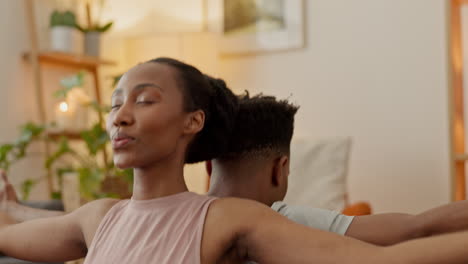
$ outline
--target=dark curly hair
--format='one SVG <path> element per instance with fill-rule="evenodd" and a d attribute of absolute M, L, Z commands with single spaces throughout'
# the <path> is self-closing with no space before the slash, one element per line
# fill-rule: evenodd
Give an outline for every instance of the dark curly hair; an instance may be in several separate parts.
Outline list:
<path fill-rule="evenodd" d="M 162 57 L 148 61 L 148 63 L 158 63 L 168 65 L 176 69 L 178 74 L 177 81 L 183 95 L 184 111 L 189 112 L 201 110 L 205 113 L 205 121 L 203 129 L 197 134 L 188 147 L 186 154 L 185 163 L 194 163 L 219 157 L 227 150 L 229 139 L 233 130 L 238 110 L 238 99 L 226 85 L 223 80 L 211 77 L 200 72 L 197 68 L 177 60 L 170 58 Z"/>
<path fill-rule="evenodd" d="M 264 157 L 268 157 L 272 155 L 289 155 L 290 149 L 290 145 L 294 128 L 294 117 L 298 109 L 298 107 L 290 103 L 286 100 L 278 100 L 272 96 L 265 96 L 260 94 L 250 98 L 248 94 L 239 100 L 239 111 L 237 115 L 236 123 L 229 145 L 228 150 L 218 159 L 221 161 L 228 161 L 247 158 Z"/>

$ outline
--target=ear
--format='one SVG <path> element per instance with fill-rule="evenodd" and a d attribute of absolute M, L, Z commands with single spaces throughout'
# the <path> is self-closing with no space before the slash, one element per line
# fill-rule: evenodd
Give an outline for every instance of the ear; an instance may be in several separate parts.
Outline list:
<path fill-rule="evenodd" d="M 274 164 L 272 174 L 272 183 L 275 187 L 279 186 L 285 181 L 287 181 L 287 178 L 289 174 L 289 157 L 284 155 L 274 160 Z"/>
<path fill-rule="evenodd" d="M 207 160 L 205 163 L 205 167 L 209 178 L 210 176 L 211 178 L 212 170 L 212 162 L 211 160 Z"/>
<path fill-rule="evenodd" d="M 184 133 L 187 134 L 195 134 L 202 130 L 204 125 L 205 118 L 205 114 L 202 110 L 198 110 L 188 114 L 187 118 L 184 124 Z"/>

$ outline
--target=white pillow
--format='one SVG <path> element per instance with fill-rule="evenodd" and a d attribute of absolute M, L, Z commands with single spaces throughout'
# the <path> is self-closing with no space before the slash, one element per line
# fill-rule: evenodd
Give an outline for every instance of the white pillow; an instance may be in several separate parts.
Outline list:
<path fill-rule="evenodd" d="M 204 194 L 207 192 L 208 184 L 208 174 L 206 170 L 205 163 L 206 162 L 198 162 L 200 163 L 192 164 L 185 164 L 184 169 L 185 181 L 189 190 L 200 194 Z"/>
<path fill-rule="evenodd" d="M 341 138 L 316 142 L 303 138 L 292 140 L 291 147 L 291 157 L 289 183 L 288 192 L 284 202 L 297 205 L 304 205 L 321 208 L 340 211 L 344 209 L 346 202 L 346 181 L 351 143 L 351 138 Z"/>

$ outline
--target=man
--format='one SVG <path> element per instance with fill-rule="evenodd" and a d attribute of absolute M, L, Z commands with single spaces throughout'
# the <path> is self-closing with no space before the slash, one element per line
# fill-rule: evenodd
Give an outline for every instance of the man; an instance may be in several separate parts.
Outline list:
<path fill-rule="evenodd" d="M 259 96 L 242 99 L 236 127 L 233 136 L 229 150 L 224 156 L 207 163 L 207 168 L 211 176 L 209 195 L 221 197 L 232 196 L 256 200 L 265 204 L 294 221 L 312 227 L 348 236 L 371 243 L 379 245 L 390 245 L 416 238 L 438 234 L 464 230 L 468 230 L 468 201 L 464 201 L 453 203 L 433 209 L 418 215 L 413 215 L 393 213 L 351 217 L 342 215 L 332 211 L 301 206 L 290 206 L 281 201 L 286 194 L 289 171 L 289 153 L 294 124 L 294 116 L 298 108 L 286 101 L 278 101 L 273 97 Z M 33 209 L 19 205 L 15 199 L 15 193 L 4 174 L 3 179 L 6 183 L 6 191 L 2 192 L 8 199 L 6 208 L 9 214 L 17 221 L 26 221 L 30 219 L 58 215 L 54 212 Z"/>

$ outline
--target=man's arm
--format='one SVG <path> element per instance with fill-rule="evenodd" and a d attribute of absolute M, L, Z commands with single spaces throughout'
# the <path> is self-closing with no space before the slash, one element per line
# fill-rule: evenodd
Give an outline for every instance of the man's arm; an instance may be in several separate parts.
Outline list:
<path fill-rule="evenodd" d="M 374 244 L 381 245 L 390 245 L 402 242 L 411 239 L 464 230 L 468 230 L 468 201 L 459 201 L 430 210 L 418 215 L 398 214 L 393 213 L 387 214 L 381 214 L 366 216 L 356 216 L 350 225 L 345 235 Z"/>

